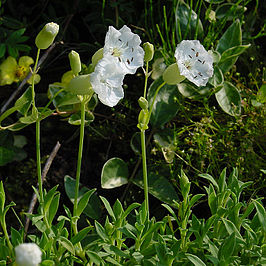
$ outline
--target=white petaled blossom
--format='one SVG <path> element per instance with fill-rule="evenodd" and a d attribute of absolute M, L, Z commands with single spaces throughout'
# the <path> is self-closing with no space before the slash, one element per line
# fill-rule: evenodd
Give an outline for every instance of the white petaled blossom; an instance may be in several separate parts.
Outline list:
<path fill-rule="evenodd" d="M 115 61 L 119 66 L 124 73 L 125 74 L 135 74 L 137 68 L 142 67 L 144 63 L 144 51 L 142 47 L 140 47 L 141 40 L 138 35 L 131 32 L 130 28 L 125 25 L 119 30 L 115 29 L 114 27 L 110 26 L 105 38 L 105 42 L 103 54 L 105 58 L 105 56 L 109 55 L 114 58 Z"/>
<path fill-rule="evenodd" d="M 100 101 L 107 106 L 112 107 L 116 105 L 124 96 L 122 85 L 123 84 L 124 74 L 119 67 L 110 56 L 106 56 L 99 60 L 96 66 L 94 72 L 90 76 L 90 82 Z"/>
<path fill-rule="evenodd" d="M 188 80 L 192 82 L 198 86 L 204 86 L 207 84 L 208 80 L 213 74 L 213 60 L 212 56 L 208 53 L 198 40 L 184 40 L 176 46 L 175 56 L 178 66 L 181 75 L 185 76 Z"/>
<path fill-rule="evenodd" d="M 39 247 L 34 243 L 24 243 L 19 245 L 15 248 L 16 258 L 16 265 L 19 266 L 36 266 L 40 264 L 41 263 L 41 259 L 42 253 Z"/>

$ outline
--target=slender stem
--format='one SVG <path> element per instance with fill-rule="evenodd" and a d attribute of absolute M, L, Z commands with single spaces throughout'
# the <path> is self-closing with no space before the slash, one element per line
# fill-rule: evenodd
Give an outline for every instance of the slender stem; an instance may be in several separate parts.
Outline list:
<path fill-rule="evenodd" d="M 40 145 L 40 121 L 41 120 L 37 119 L 36 124 L 36 147 L 37 169 L 38 183 L 39 187 L 40 201 L 40 205 L 42 205 L 44 200 L 43 195 L 42 181 L 41 174 L 41 162 Z"/>
<path fill-rule="evenodd" d="M 73 212 L 73 216 L 76 216 L 77 212 L 78 197 L 79 191 L 80 176 L 81 170 L 82 155 L 83 147 L 84 134 L 85 120 L 85 100 L 84 98 L 81 102 L 81 117 L 80 132 L 79 147 L 77 164 L 76 177 L 75 190 L 74 207 Z"/>
<path fill-rule="evenodd" d="M 145 77 L 144 90 L 144 97 L 146 100 L 147 87 L 147 83 L 149 75 L 148 72 L 149 62 L 147 62 L 146 65 Z"/>
<path fill-rule="evenodd" d="M 144 188 L 145 206 L 146 211 L 147 215 L 148 218 L 149 216 L 149 207 L 148 190 L 148 179 L 147 170 L 146 153 L 145 135 L 145 130 L 141 130 L 141 141 L 142 157 L 143 175 Z"/>
<path fill-rule="evenodd" d="M 1 223 L 2 229 L 4 233 L 5 238 L 7 242 L 8 247 L 10 252 L 10 254 L 12 254 L 13 246 L 10 241 L 9 238 L 8 232 L 7 231 L 5 219 L 5 217 L 4 215 L 1 219 Z"/>

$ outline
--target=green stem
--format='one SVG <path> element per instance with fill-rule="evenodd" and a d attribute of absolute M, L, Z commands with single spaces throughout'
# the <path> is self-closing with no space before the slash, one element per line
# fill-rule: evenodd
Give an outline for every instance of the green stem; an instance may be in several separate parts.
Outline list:
<path fill-rule="evenodd" d="M 144 98 L 146 99 L 147 85 L 148 78 L 149 76 L 148 72 L 149 62 L 146 62 L 146 67 L 145 76 L 144 91 Z"/>
<path fill-rule="evenodd" d="M 5 217 L 4 214 L 2 220 L 1 218 L 1 223 L 2 229 L 4 233 L 5 238 L 7 242 L 8 247 L 10 252 L 10 256 L 12 254 L 13 250 L 13 246 L 10 241 L 9 238 L 9 237 L 6 227 Z"/>
<path fill-rule="evenodd" d="M 82 155 L 83 147 L 84 134 L 85 122 L 85 101 L 86 103 L 85 96 L 81 102 L 81 117 L 80 132 L 79 147 L 77 164 L 76 177 L 75 190 L 74 207 L 73 212 L 73 216 L 76 216 L 77 212 L 77 208 L 79 191 L 80 176 L 81 170 Z"/>
<path fill-rule="evenodd" d="M 145 206 L 146 211 L 147 215 L 148 218 L 149 216 L 149 207 L 148 190 L 148 181 L 147 170 L 146 153 L 145 135 L 145 130 L 141 130 L 141 141 L 142 157 L 143 175 L 144 188 Z"/>
<path fill-rule="evenodd" d="M 36 124 L 36 147 L 37 169 L 38 183 L 39 187 L 40 201 L 40 205 L 42 206 L 44 200 L 43 195 L 42 181 L 41 172 L 41 162 L 40 145 L 40 121 L 41 120 L 37 119 Z"/>

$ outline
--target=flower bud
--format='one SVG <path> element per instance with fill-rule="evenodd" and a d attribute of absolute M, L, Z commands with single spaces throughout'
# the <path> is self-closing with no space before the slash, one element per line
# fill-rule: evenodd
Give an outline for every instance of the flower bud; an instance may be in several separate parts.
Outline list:
<path fill-rule="evenodd" d="M 47 49 L 53 42 L 55 38 L 58 33 L 59 29 L 59 25 L 53 22 L 49 22 L 51 23 L 47 23 L 39 33 L 36 38 L 35 41 L 37 48 L 42 49 Z"/>
<path fill-rule="evenodd" d="M 74 77 L 69 83 L 66 87 L 65 89 L 70 92 L 77 95 L 87 95 L 91 93 L 92 87 L 90 81 L 90 75 L 86 74 L 88 75 L 82 75 Z"/>
<path fill-rule="evenodd" d="M 143 48 L 145 53 L 144 56 L 144 61 L 147 62 L 151 61 L 153 59 L 154 53 L 154 48 L 153 44 L 152 44 L 148 42 L 147 42 L 143 44 Z"/>
<path fill-rule="evenodd" d="M 180 74 L 178 67 L 179 66 L 175 63 L 167 67 L 163 74 L 163 78 L 166 83 L 170 85 L 175 85 L 181 82 L 186 78 Z"/>
<path fill-rule="evenodd" d="M 41 263 L 41 259 L 42 253 L 39 247 L 34 243 L 24 243 L 19 245 L 15 248 L 16 258 L 16 265 L 19 266 L 37 266 Z"/>
<path fill-rule="evenodd" d="M 78 53 L 76 51 L 72 50 L 68 55 L 70 63 L 71 68 L 74 74 L 74 75 L 78 75 L 78 74 L 81 70 L 81 64 L 80 57 Z"/>
<path fill-rule="evenodd" d="M 147 110 L 148 108 L 148 102 L 144 97 L 140 97 L 138 100 L 139 105 L 142 109 Z"/>
<path fill-rule="evenodd" d="M 138 119 L 138 123 L 137 127 L 141 130 L 146 130 L 148 129 L 149 117 L 149 113 L 147 109 L 146 110 L 142 109 L 139 114 Z"/>

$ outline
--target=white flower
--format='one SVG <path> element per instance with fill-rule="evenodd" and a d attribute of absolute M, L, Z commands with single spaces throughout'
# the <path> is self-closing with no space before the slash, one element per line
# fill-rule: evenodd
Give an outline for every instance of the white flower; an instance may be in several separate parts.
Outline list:
<path fill-rule="evenodd" d="M 101 59 L 97 64 L 94 71 L 90 77 L 90 82 L 94 90 L 97 94 L 100 101 L 104 104 L 111 107 L 115 106 L 124 96 L 124 94 L 122 86 L 123 82 L 124 74 L 121 70 L 117 64 L 115 64 L 114 60 L 111 56 L 106 56 Z"/>
<path fill-rule="evenodd" d="M 35 266 L 39 265 L 40 262 L 41 264 L 41 259 L 42 253 L 39 247 L 34 243 L 24 243 L 19 245 L 15 248 L 16 258 L 16 264 L 19 266 Z"/>
<path fill-rule="evenodd" d="M 213 74 L 213 60 L 212 56 L 208 53 L 198 40 L 184 40 L 179 44 L 177 45 L 175 53 L 175 57 L 179 68 L 180 74 L 184 76 L 189 80 L 198 86 L 204 86 L 207 84 L 208 80 Z"/>
<path fill-rule="evenodd" d="M 110 26 L 105 38 L 105 42 L 103 54 L 105 58 L 105 56 L 109 55 L 114 58 L 115 61 L 119 66 L 124 73 L 125 74 L 134 74 L 138 68 L 143 66 L 144 58 L 144 51 L 142 47 L 139 46 L 141 42 L 140 37 L 136 34 L 132 33 L 130 29 L 125 24 L 120 30 L 116 30 L 114 27 Z"/>

